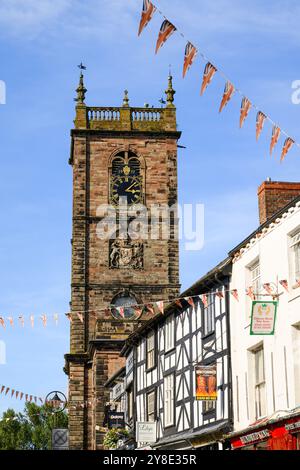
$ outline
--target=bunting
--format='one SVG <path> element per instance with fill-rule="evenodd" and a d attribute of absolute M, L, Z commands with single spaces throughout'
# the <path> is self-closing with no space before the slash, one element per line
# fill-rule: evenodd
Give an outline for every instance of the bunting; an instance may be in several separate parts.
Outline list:
<path fill-rule="evenodd" d="M 260 110 L 257 114 L 256 121 L 256 140 L 258 141 L 259 138 L 261 133 L 266 119 L 266 115 L 262 112 Z"/>
<path fill-rule="evenodd" d="M 163 301 L 159 301 L 157 302 L 156 303 L 156 304 L 160 313 L 164 314 L 164 303 Z"/>
<path fill-rule="evenodd" d="M 275 125 L 274 125 L 272 129 L 272 134 L 270 146 L 270 155 L 272 155 L 273 150 L 279 139 L 281 131 L 279 127 Z"/>
<path fill-rule="evenodd" d="M 152 18 L 156 10 L 156 8 L 152 3 L 150 0 L 143 0 L 143 6 L 142 10 L 140 23 L 138 32 L 138 36 L 140 35 L 143 30 L 148 24 Z"/>
<path fill-rule="evenodd" d="M 232 97 L 232 96 L 234 92 L 234 87 L 232 83 L 228 81 L 227 80 L 225 87 L 223 97 L 220 105 L 219 112 L 220 113 L 228 103 Z"/>
<path fill-rule="evenodd" d="M 251 103 L 249 99 L 245 97 L 243 97 L 241 105 L 240 120 L 240 127 L 241 129 L 243 125 L 245 120 L 247 117 L 251 108 Z"/>
<path fill-rule="evenodd" d="M 187 297 L 183 298 L 188 302 L 188 304 L 192 306 L 193 307 L 195 307 L 195 305 L 192 297 Z"/>
<path fill-rule="evenodd" d="M 223 291 L 216 291 L 216 296 L 220 298 L 220 299 L 224 298 L 224 296 L 222 292 Z"/>
<path fill-rule="evenodd" d="M 208 62 L 205 67 L 204 72 L 202 84 L 200 93 L 202 96 L 207 87 L 210 83 L 213 77 L 217 71 L 216 67 L 209 62 Z"/>
<path fill-rule="evenodd" d="M 172 34 L 176 31 L 176 27 L 170 22 L 168 20 L 164 20 L 161 26 L 158 37 L 156 45 L 155 53 L 159 52 L 158 51 Z"/>
<path fill-rule="evenodd" d="M 286 280 L 280 280 L 279 282 L 282 287 L 288 292 L 289 292 L 288 283 L 288 281 Z"/>
<path fill-rule="evenodd" d="M 207 294 L 202 294 L 201 297 L 202 303 L 203 301 L 204 308 L 207 308 L 208 307 L 208 303 Z"/>
<path fill-rule="evenodd" d="M 292 138 L 288 137 L 285 141 L 283 147 L 280 160 L 282 162 L 287 154 L 294 144 L 295 142 Z"/>
<path fill-rule="evenodd" d="M 157 10 L 164 18 L 159 33 L 156 45 L 155 54 L 175 31 L 178 31 L 176 26 L 167 19 L 159 9 L 149 0 L 144 0 L 138 34 L 139 36 L 152 18 Z M 207 58 L 204 53 L 198 50 L 198 48 L 189 41 L 186 41 L 183 69 L 183 79 L 193 63 L 198 52 L 203 59 L 207 61 L 204 72 L 200 94 L 202 95 L 211 81 L 214 75 L 218 70 Z M 286 136 L 281 155 L 281 163 L 294 143 L 300 148 L 300 144 L 296 142 L 290 137 L 264 113 L 258 110 L 256 118 L 256 140 L 258 140 L 262 131 L 264 124 L 266 120 L 273 124 L 273 130 L 270 148 L 271 154 L 279 139 L 281 133 Z M 242 97 L 239 125 L 242 127 L 250 111 L 251 107 L 258 109 L 256 105 L 252 104 L 242 91 L 235 87 L 234 85 L 220 69 L 219 74 L 224 78 L 226 82 L 225 89 L 219 110 L 220 113 L 231 99 L 234 92 L 237 91 Z M 185 35 L 179 30 L 180 35 L 185 39 Z"/>
<path fill-rule="evenodd" d="M 253 291 L 253 286 L 252 288 L 251 286 L 247 288 L 246 291 L 246 295 L 250 297 L 253 302 L 255 299 L 255 295 Z"/>
<path fill-rule="evenodd" d="M 184 78 L 187 72 L 193 63 L 197 54 L 197 50 L 195 46 L 191 43 L 189 41 L 186 45 L 185 50 L 184 62 L 183 69 L 183 78 Z"/>
<path fill-rule="evenodd" d="M 5 321 L 3 317 L 0 317 L 0 324 L 5 330 Z"/>
<path fill-rule="evenodd" d="M 263 287 L 268 294 L 270 295 L 274 294 L 273 293 L 270 283 L 265 283 L 264 282 Z"/>
<path fill-rule="evenodd" d="M 234 298 L 238 301 L 239 301 L 238 289 L 237 291 L 237 289 L 233 289 L 232 291 L 231 289 L 231 293 Z"/>

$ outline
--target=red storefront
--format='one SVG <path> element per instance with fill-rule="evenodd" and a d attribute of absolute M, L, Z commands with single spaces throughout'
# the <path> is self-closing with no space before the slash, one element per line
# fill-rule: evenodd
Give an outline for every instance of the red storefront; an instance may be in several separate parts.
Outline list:
<path fill-rule="evenodd" d="M 256 423 L 245 430 L 232 433 L 229 437 L 232 450 L 300 450 L 300 409 L 298 412 L 275 419 L 275 418 L 264 419 Z"/>

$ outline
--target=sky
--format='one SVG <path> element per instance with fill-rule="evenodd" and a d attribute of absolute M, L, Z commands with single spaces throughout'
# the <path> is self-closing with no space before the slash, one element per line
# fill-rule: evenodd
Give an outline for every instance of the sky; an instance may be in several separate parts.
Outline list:
<path fill-rule="evenodd" d="M 298 181 L 300 149 L 294 146 L 283 164 L 279 163 L 282 138 L 272 158 L 269 154 L 271 126 L 267 124 L 257 144 L 255 140 L 255 111 L 251 111 L 243 129 L 239 129 L 240 96 L 236 94 L 220 116 L 218 110 L 224 87 L 224 80 L 218 73 L 202 98 L 199 94 L 205 62 L 199 56 L 183 81 L 182 64 L 186 39 L 175 33 L 155 57 L 154 50 L 158 31 L 163 18 L 157 13 L 138 39 L 137 32 L 143 0 L 0 0 L 0 79 L 6 83 L 6 105 L 0 105 L 0 150 L 1 154 L 0 217 L 0 316 L 36 315 L 36 323 L 33 329 L 29 326 L 0 329 L 0 348 L 6 348 L 6 364 L 0 364 L 0 383 L 23 392 L 43 397 L 53 390 L 67 391 L 67 378 L 63 371 L 64 355 L 69 349 L 69 326 L 62 314 L 68 311 L 70 298 L 72 173 L 68 161 L 70 149 L 70 130 L 73 126 L 75 89 L 78 83 L 78 65 L 81 61 L 86 65 L 85 82 L 87 89 L 86 104 L 93 106 L 121 106 L 124 88 L 129 90 L 130 105 L 143 106 L 146 102 L 156 107 L 166 87 L 170 63 L 174 82 L 178 126 L 182 133 L 180 144 L 187 148 L 178 151 L 179 203 L 205 204 L 204 245 L 200 251 L 187 251 L 183 239 L 180 252 L 180 273 L 182 288 L 186 288 L 227 256 L 228 252 L 258 226 L 257 188 L 267 177 L 282 181 Z M 300 78 L 298 63 L 300 36 L 299 22 L 300 6 L 297 0 L 208 0 L 183 2 L 179 0 L 156 0 L 156 5 L 221 71 L 258 106 L 300 143 L 299 116 L 300 106 L 292 103 L 292 83 Z M 12 398 L 0 396 L 0 414 L 8 407 L 23 409 L 23 403 Z M 62 313 L 57 327 L 51 319 L 46 329 L 38 317 L 43 314 Z"/>

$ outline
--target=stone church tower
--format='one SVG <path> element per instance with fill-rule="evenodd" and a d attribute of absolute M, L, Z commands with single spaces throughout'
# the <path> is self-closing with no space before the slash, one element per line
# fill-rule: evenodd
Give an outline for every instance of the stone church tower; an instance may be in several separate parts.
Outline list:
<path fill-rule="evenodd" d="M 180 290 L 179 279 L 178 242 L 175 229 L 177 220 L 176 214 L 170 217 L 170 236 L 156 236 L 150 233 L 150 225 L 161 228 L 165 219 L 161 216 L 156 219 L 149 210 L 153 205 L 171 206 L 177 203 L 177 144 L 180 134 L 177 130 L 172 79 L 170 75 L 166 95 L 166 106 L 161 108 L 130 107 L 127 90 L 121 107 L 90 107 L 85 104 L 86 91 L 82 73 L 77 91 L 75 125 L 71 132 L 71 148 L 70 163 L 73 169 L 73 209 L 70 353 L 65 356 L 66 362 L 65 369 L 69 377 L 69 424 L 71 449 L 100 449 L 104 431 L 105 404 L 109 399 L 104 385 L 107 379 L 123 365 L 119 356 L 124 340 L 138 324 L 150 316 L 139 313 L 129 305 L 151 303 L 176 297 Z M 120 204 L 125 201 L 128 212 L 138 204 L 146 206 L 148 213 L 144 219 L 151 224 L 136 238 L 128 232 L 128 237 L 124 238 L 123 222 L 125 210 Z M 109 218 L 116 222 L 112 234 L 103 236 L 108 204 L 112 208 Z M 127 305 L 126 309 L 117 309 L 123 305 Z M 131 212 L 128 219 L 134 219 Z"/>

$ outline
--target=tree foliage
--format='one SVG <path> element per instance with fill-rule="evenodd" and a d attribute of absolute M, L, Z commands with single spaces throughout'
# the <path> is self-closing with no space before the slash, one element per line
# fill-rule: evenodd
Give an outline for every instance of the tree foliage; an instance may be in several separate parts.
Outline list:
<path fill-rule="evenodd" d="M 39 406 L 34 403 L 27 402 L 24 409 L 23 413 L 16 413 L 12 408 L 3 413 L 2 421 L 0 419 L 0 450 L 44 450 L 51 449 L 51 437 L 53 428 L 67 428 L 68 424 L 68 417 L 65 412 L 53 413 L 52 408 L 48 405 Z"/>

